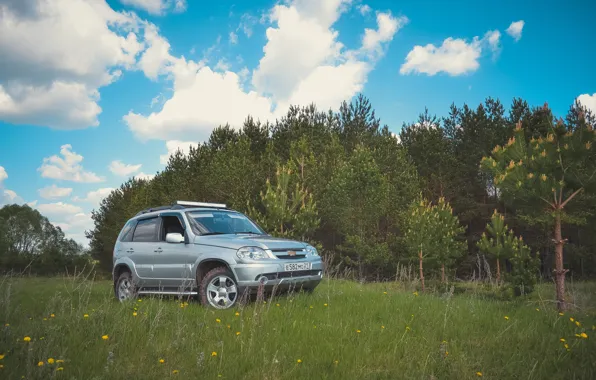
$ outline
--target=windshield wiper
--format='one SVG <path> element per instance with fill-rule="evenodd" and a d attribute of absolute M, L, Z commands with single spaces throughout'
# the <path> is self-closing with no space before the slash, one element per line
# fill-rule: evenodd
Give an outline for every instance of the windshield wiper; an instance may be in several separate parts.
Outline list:
<path fill-rule="evenodd" d="M 201 236 L 215 235 L 226 234 L 223 232 L 209 232 L 201 234 Z"/>
<path fill-rule="evenodd" d="M 250 231 L 244 231 L 240 232 L 235 232 L 235 234 L 250 234 L 261 235 L 261 234 L 256 232 Z"/>

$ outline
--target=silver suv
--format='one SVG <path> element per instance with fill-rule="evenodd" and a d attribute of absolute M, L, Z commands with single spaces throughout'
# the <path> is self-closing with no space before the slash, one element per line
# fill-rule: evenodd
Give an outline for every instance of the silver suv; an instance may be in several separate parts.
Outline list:
<path fill-rule="evenodd" d="M 252 295 L 259 289 L 269 292 L 273 288 L 283 290 L 298 287 L 310 292 L 319 284 L 323 276 L 324 265 L 316 249 L 307 243 L 270 236 L 246 215 L 228 208 L 224 204 L 178 201 L 174 205 L 143 210 L 125 224 L 116 241 L 113 253 L 113 276 L 115 296 L 122 301 L 144 294 L 198 296 L 202 303 L 220 309 L 232 308 L 244 293 Z"/>

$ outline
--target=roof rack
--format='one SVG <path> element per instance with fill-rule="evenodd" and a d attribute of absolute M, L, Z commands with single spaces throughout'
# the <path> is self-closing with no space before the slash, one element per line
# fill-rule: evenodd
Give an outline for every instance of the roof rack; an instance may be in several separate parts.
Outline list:
<path fill-rule="evenodd" d="M 148 208 L 139 212 L 134 216 L 136 216 L 152 212 L 164 210 L 171 210 L 188 208 L 195 207 L 201 207 L 216 208 L 227 209 L 227 205 L 218 203 L 197 202 L 187 201 L 177 201 L 171 205 L 154 207 Z"/>

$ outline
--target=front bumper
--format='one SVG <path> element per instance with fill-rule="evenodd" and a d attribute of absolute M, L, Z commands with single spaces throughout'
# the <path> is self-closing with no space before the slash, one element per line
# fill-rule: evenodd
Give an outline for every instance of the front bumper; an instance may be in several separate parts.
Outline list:
<path fill-rule="evenodd" d="M 324 266 L 323 262 L 319 258 L 312 260 L 285 260 L 267 261 L 262 263 L 236 264 L 232 268 L 238 282 L 238 287 L 241 294 L 246 291 L 253 293 L 262 285 L 266 291 L 276 288 L 282 290 L 293 287 L 300 287 L 313 288 L 317 286 L 323 278 Z M 310 262 L 310 269 L 291 271 L 285 271 L 284 264 L 296 264 L 305 262 Z"/>

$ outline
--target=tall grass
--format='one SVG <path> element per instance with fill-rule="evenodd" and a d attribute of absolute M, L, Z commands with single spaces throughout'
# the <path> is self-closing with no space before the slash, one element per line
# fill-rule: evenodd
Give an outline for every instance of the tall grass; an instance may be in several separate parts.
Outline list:
<path fill-rule="evenodd" d="M 160 379 L 172 377 L 184 379 L 470 379 L 479 377 L 497 379 L 596 379 L 596 311 L 594 302 L 596 283 L 570 284 L 575 311 L 560 316 L 552 302 L 552 285 L 544 284 L 530 297 L 512 301 L 502 301 L 490 296 L 490 292 L 475 283 L 456 284 L 460 294 L 451 287 L 427 295 L 414 292 L 415 280 L 370 284 L 328 278 L 311 294 L 293 294 L 260 300 L 223 311 L 206 308 L 192 300 L 147 297 L 122 305 L 114 299 L 110 282 L 81 276 L 45 279 L 6 276 L 0 280 L 0 350 L 0 379 L 128 379 Z M 406 276 L 409 270 L 402 268 L 396 276 Z"/>

